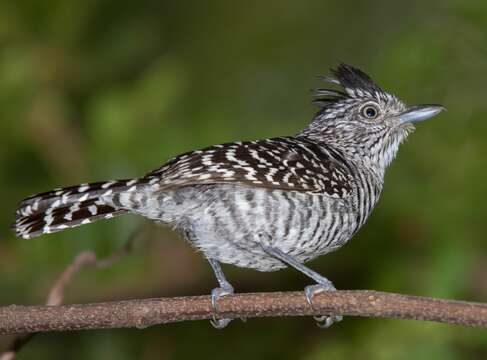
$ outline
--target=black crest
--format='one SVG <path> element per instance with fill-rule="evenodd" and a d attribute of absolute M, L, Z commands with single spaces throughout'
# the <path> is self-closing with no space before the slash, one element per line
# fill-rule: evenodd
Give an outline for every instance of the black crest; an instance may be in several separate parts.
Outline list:
<path fill-rule="evenodd" d="M 344 91 L 320 88 L 314 90 L 315 99 L 313 103 L 321 107 L 326 107 L 332 103 L 348 98 L 354 98 L 368 96 L 376 96 L 384 94 L 384 92 L 369 76 L 362 71 L 349 65 L 342 63 L 335 69 L 330 69 L 334 77 L 320 76 L 320 79 L 343 87 Z"/>

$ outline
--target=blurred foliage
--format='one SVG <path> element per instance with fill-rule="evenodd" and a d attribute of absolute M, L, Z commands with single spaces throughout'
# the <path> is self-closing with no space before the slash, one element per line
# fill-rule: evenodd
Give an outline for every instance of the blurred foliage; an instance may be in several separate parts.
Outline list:
<path fill-rule="evenodd" d="M 82 302 L 150 296 L 165 296 L 208 293 L 216 284 L 207 263 L 173 233 L 131 216 L 29 241 L 14 238 L 8 228 L 17 202 L 29 194 L 80 182 L 141 175 L 179 152 L 219 142 L 291 134 L 300 130 L 313 115 L 308 89 L 319 85 L 313 74 L 326 73 L 341 60 L 364 69 L 382 85 L 410 103 L 441 103 L 449 109 L 437 119 L 420 125 L 389 170 L 382 199 L 367 225 L 348 246 L 310 264 L 342 288 L 360 288 L 481 301 L 487 301 L 487 243 L 486 239 L 487 159 L 487 2 L 452 0 L 393 2 L 385 0 L 353 1 L 156 1 L 124 2 L 118 1 L 0 0 L 0 198 L 0 304 L 42 303 L 54 279 L 79 251 L 92 248 L 102 257 L 120 246 L 140 223 L 147 227 L 135 254 L 108 270 L 84 271 L 69 288 L 67 302 Z M 97 331 L 36 336 L 17 359 L 152 359 L 170 358 L 255 359 L 487 359 L 487 333 L 481 330 L 410 321 L 348 318 L 328 331 L 318 331 L 310 318 L 236 321 L 223 331 L 213 330 L 207 322 L 182 323 L 143 330 Z M 290 270 L 270 274 L 225 267 L 238 292 L 303 288 L 310 281 Z M 1 338 L 0 347 L 9 339 Z"/>

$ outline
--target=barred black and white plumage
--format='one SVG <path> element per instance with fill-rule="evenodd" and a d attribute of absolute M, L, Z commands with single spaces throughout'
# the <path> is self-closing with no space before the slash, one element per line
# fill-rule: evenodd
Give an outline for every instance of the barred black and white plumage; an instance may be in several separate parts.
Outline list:
<path fill-rule="evenodd" d="M 16 221 L 14 225 L 14 229 L 17 235 L 26 239 L 48 233 L 64 230 L 93 222 L 100 219 L 109 219 L 126 212 L 126 210 L 114 208 L 109 202 L 101 200 L 105 198 L 108 199 L 111 194 L 124 192 L 128 190 L 133 182 L 131 179 L 127 181 L 120 181 L 100 182 L 89 184 L 83 184 L 71 187 L 55 189 L 51 191 L 33 196 L 23 200 L 16 212 Z"/>
<path fill-rule="evenodd" d="M 343 246 L 364 224 L 378 200 L 382 189 L 385 170 L 395 156 L 400 145 L 414 129 L 414 123 L 432 117 L 444 108 L 437 105 L 407 106 L 395 96 L 384 91 L 360 70 L 342 64 L 333 72 L 334 78 L 322 78 L 344 89 L 319 89 L 315 91 L 315 104 L 321 108 L 310 124 L 297 135 L 252 141 L 242 141 L 212 146 L 177 156 L 158 169 L 138 179 L 95 183 L 51 191 L 24 200 L 17 211 L 14 229 L 18 236 L 29 238 L 128 213 L 134 213 L 171 226 L 180 232 L 208 258 L 220 283 L 219 295 L 233 291 L 219 267 L 219 262 L 265 271 L 272 271 L 290 265 L 302 271 L 327 289 L 334 289 L 329 281 L 304 266 L 304 262 Z"/>
<path fill-rule="evenodd" d="M 343 197 L 348 195 L 351 190 L 349 172 L 338 152 L 331 148 L 321 147 L 303 137 L 282 137 L 255 141 L 241 141 L 213 146 L 181 155 L 172 160 L 159 169 L 146 176 L 165 189 L 193 185 L 221 183 L 229 183 L 275 189 L 291 190 L 318 193 L 325 193 L 332 197 Z"/>

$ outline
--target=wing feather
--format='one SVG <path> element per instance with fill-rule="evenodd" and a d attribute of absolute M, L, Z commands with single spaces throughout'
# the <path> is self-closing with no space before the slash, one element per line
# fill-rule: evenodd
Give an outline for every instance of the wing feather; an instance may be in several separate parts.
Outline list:
<path fill-rule="evenodd" d="M 342 156 L 334 150 L 316 144 L 304 138 L 294 137 L 282 137 L 253 141 L 238 142 L 216 145 L 183 154 L 172 159 L 160 168 L 146 175 L 145 180 L 153 184 L 157 183 L 161 190 L 177 187 L 206 184 L 229 183 L 260 187 L 318 193 L 324 193 L 335 198 L 346 198 L 351 192 L 351 169 L 347 166 Z"/>

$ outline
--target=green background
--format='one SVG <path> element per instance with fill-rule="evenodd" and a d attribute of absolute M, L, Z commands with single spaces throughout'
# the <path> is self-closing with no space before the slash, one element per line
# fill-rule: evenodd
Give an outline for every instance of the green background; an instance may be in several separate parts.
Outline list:
<path fill-rule="evenodd" d="M 387 173 L 382 199 L 365 227 L 346 247 L 309 264 L 343 289 L 368 289 L 487 302 L 486 200 L 487 196 L 487 2 L 455 0 L 398 2 L 385 0 L 353 1 L 149 1 L 131 2 L 91 0 L 79 1 L 0 1 L 0 250 L 0 304 L 42 304 L 52 283 L 77 253 L 89 248 L 104 257 L 122 245 L 137 227 L 144 228 L 133 254 L 107 270 L 84 270 L 67 289 L 66 303 L 208 293 L 216 284 L 208 264 L 172 231 L 130 216 L 28 241 L 15 238 L 9 229 L 17 202 L 29 194 L 88 181 L 140 176 L 178 153 L 219 142 L 294 134 L 305 126 L 313 115 L 309 89 L 322 85 L 313 75 L 324 74 L 341 60 L 363 69 L 383 86 L 409 103 L 442 103 L 449 111 L 429 122 L 420 124 Z M 328 330 L 320 331 L 310 318 L 275 318 L 233 322 L 223 332 L 212 329 L 207 321 L 166 325 L 143 330 L 117 330 L 46 334 L 35 337 L 17 359 L 181 359 L 185 358 L 238 359 L 487 359 L 487 332 L 483 330 L 404 320 L 349 318 Z M 264 291 L 302 289 L 310 281 L 291 269 L 268 274 L 225 266 L 226 275 L 238 291 Z M 5 346 L 10 338 L 2 337 L 0 347 Z"/>

